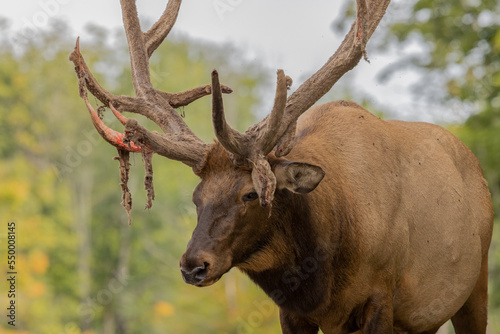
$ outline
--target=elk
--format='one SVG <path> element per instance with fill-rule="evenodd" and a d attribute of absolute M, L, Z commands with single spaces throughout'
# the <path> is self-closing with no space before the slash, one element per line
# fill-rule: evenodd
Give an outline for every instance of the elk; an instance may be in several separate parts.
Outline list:
<path fill-rule="evenodd" d="M 220 84 L 217 71 L 212 72 L 211 84 L 178 93 L 167 93 L 154 89 L 150 80 L 149 59 L 174 25 L 182 1 L 170 0 L 164 13 L 148 32 L 142 33 L 134 0 L 121 0 L 123 19 L 129 47 L 135 97 L 115 96 L 101 87 L 86 65 L 78 45 L 70 56 L 79 80 L 80 96 L 84 99 L 95 126 L 104 139 L 118 148 L 120 164 L 124 206 L 129 210 L 131 201 L 127 186 L 129 152 L 141 152 L 145 161 L 149 206 L 153 198 L 151 157 L 154 153 L 187 164 L 201 180 L 192 195 L 199 220 L 179 264 L 184 282 L 201 287 L 212 285 L 234 266 L 243 271 L 278 305 L 283 333 L 365 333 L 434 333 L 450 318 L 457 333 L 485 333 L 487 317 L 488 250 L 492 233 L 493 212 L 489 191 L 478 162 L 469 149 L 445 129 L 431 124 L 381 120 L 353 102 L 338 101 L 312 107 L 317 100 L 329 91 L 342 75 L 353 68 L 365 54 L 365 45 L 385 13 L 389 0 L 356 0 L 357 16 L 343 42 L 327 63 L 288 97 L 286 93 L 291 81 L 278 69 L 275 101 L 269 116 L 242 133 L 232 129 L 225 119 L 222 94 L 232 90 Z M 212 120 L 217 141 L 205 144 L 188 127 L 174 109 L 211 93 L 212 97 Z M 107 128 L 88 101 L 87 90 L 109 108 L 125 126 L 124 134 Z M 164 133 L 150 132 L 135 120 L 124 117 L 121 112 L 139 113 L 156 122 Z"/>

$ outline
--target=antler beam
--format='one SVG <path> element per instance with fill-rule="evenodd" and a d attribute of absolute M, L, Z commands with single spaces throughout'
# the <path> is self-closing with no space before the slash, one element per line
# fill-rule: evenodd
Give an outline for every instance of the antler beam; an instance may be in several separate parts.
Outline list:
<path fill-rule="evenodd" d="M 299 116 L 329 91 L 333 86 L 344 74 L 352 69 L 358 64 L 362 57 L 366 55 L 365 47 L 367 42 L 375 30 L 384 15 L 391 0 L 357 0 L 357 17 L 350 30 L 337 50 L 331 58 L 315 73 L 307 80 L 288 98 L 284 118 L 279 131 L 281 137 L 285 136 L 289 140 L 282 140 L 276 152 L 280 156 L 288 154 L 293 146 L 295 131 L 295 124 Z"/>
<path fill-rule="evenodd" d="M 149 60 L 144 35 L 141 29 L 136 6 L 135 0 L 121 0 L 122 16 L 128 43 L 131 63 L 133 85 L 137 96 L 142 97 L 149 97 L 154 95 L 154 90 L 150 79 Z"/>

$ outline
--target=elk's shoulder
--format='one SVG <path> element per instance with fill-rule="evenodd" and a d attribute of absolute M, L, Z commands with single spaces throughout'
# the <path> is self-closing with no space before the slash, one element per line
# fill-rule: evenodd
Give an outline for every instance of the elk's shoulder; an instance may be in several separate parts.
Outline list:
<path fill-rule="evenodd" d="M 361 126 L 374 122 L 383 122 L 376 116 L 354 102 L 343 100 L 339 100 L 312 107 L 299 118 L 297 129 L 297 139 L 301 137 L 306 137 L 310 134 L 316 134 L 314 135 L 329 133 L 333 131 L 339 131 L 343 134 L 347 129 L 351 137 L 354 127 Z"/>
<path fill-rule="evenodd" d="M 351 119 L 357 118 L 362 120 L 367 117 L 369 118 L 373 117 L 379 119 L 357 103 L 351 101 L 339 100 L 315 106 L 311 108 L 300 117 L 299 121 L 301 126 L 303 127 L 312 123 L 323 122 L 329 119 L 335 119 L 339 121 L 353 118 Z"/>

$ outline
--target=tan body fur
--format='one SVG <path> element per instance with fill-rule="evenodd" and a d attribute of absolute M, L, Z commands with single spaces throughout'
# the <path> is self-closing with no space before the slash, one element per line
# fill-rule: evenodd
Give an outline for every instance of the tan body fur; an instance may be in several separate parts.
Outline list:
<path fill-rule="evenodd" d="M 345 310 L 344 318 L 349 316 L 348 311 L 373 297 L 392 302 L 395 330 L 399 327 L 413 333 L 436 330 L 459 310 L 469 297 L 477 281 L 480 289 L 486 290 L 486 275 L 480 276 L 481 268 L 486 271 L 488 250 L 491 237 L 493 215 L 489 191 L 476 158 L 458 139 L 441 127 L 425 123 L 410 123 L 398 121 L 383 121 L 353 103 L 339 101 L 312 108 L 299 118 L 296 147 L 286 158 L 316 164 L 324 169 L 326 176 L 316 189 L 309 194 L 312 211 L 316 213 L 315 223 L 322 233 L 318 244 L 328 244 L 332 235 L 336 235 L 338 227 L 329 215 L 329 208 L 338 196 L 345 196 L 356 226 L 345 226 L 354 232 L 355 242 L 356 269 L 350 274 L 349 285 L 339 299 L 330 302 L 337 306 L 325 305 L 314 320 L 327 333 L 341 333 L 342 321 L 337 308 Z M 481 291 L 484 299 L 471 311 L 486 319 L 486 291 Z"/>

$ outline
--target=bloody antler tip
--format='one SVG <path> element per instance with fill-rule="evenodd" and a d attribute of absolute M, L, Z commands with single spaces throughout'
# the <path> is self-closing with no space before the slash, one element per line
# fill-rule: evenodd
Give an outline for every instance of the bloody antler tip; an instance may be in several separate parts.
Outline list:
<path fill-rule="evenodd" d="M 114 107 L 110 101 L 109 106 L 110 108 L 113 113 L 118 120 L 124 125 L 126 125 L 128 118 L 124 116 L 116 109 Z"/>
<path fill-rule="evenodd" d="M 108 142 L 114 146 L 132 152 L 141 152 L 142 148 L 134 143 L 132 142 L 124 143 L 125 135 L 113 130 L 105 125 L 96 112 L 88 100 L 87 96 L 83 96 L 84 100 L 91 117 L 94 126 L 102 137 Z"/>

